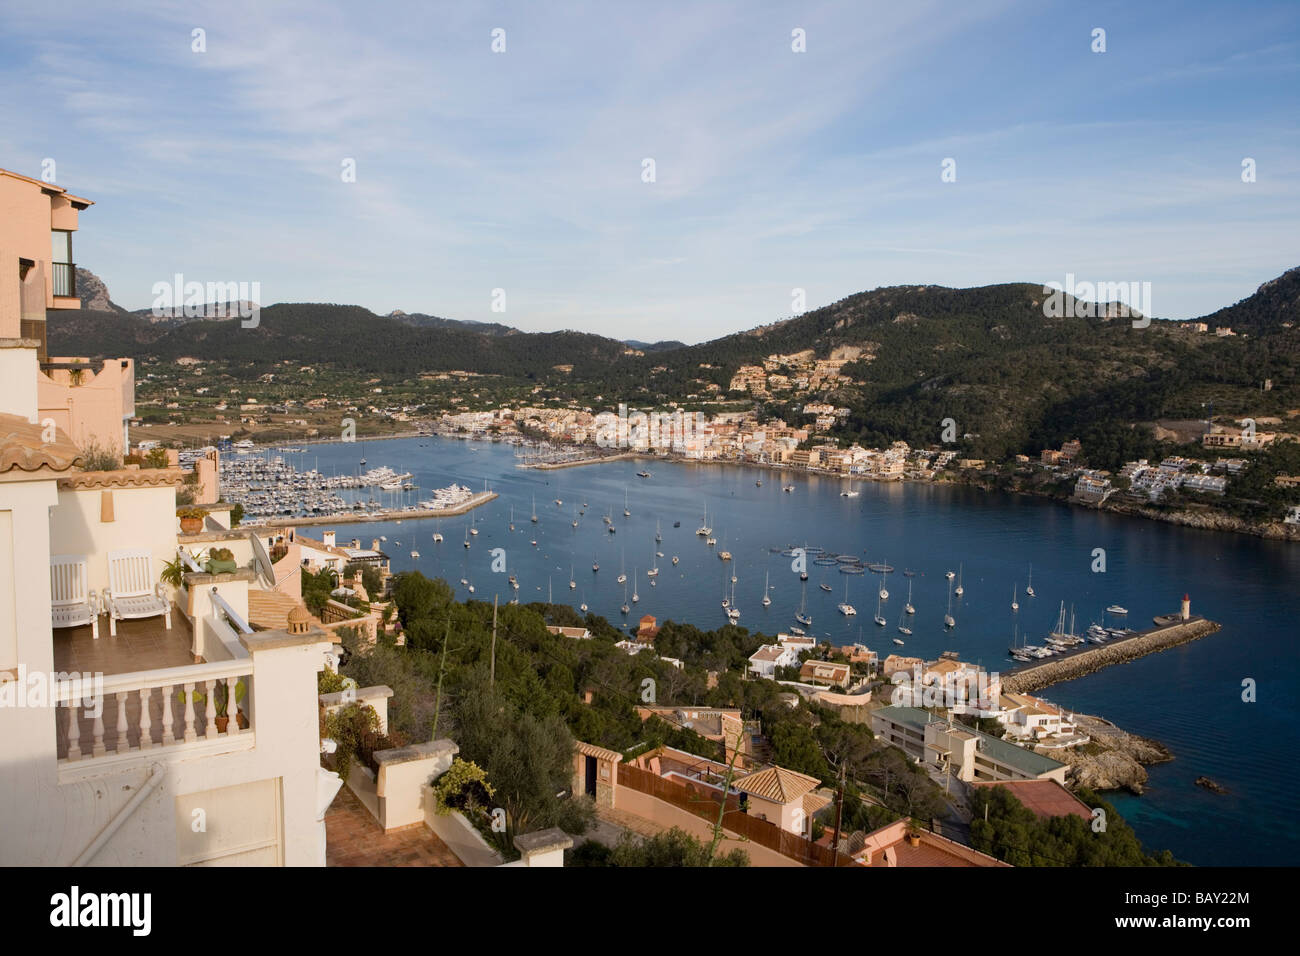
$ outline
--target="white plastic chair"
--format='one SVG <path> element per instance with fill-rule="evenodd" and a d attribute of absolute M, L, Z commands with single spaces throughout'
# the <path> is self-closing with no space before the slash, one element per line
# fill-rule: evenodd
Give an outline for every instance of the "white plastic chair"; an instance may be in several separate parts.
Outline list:
<path fill-rule="evenodd" d="M 116 636 L 116 621 L 122 619 L 139 619 L 164 615 L 167 629 L 171 629 L 171 606 L 162 583 L 153 577 L 151 552 L 144 549 L 113 551 L 108 553 L 109 586 L 105 593 L 105 601 L 110 619 L 110 634 Z"/>
<path fill-rule="evenodd" d="M 102 612 L 97 592 L 87 587 L 88 581 L 87 560 L 84 556 L 72 555 L 53 555 L 50 559 L 50 569 L 52 628 L 65 628 L 91 624 L 93 639 L 98 639 L 98 616 Z"/>

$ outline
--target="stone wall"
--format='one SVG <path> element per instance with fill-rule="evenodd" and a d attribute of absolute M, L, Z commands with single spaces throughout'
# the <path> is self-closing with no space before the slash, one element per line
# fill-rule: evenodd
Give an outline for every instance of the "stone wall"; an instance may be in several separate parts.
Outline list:
<path fill-rule="evenodd" d="M 1117 664 L 1206 636 L 1219 630 L 1221 625 L 1198 617 L 1183 623 L 1155 628 L 1117 643 L 1102 645 L 1064 659 L 1056 659 L 1017 670 L 1003 677 L 1002 685 L 1004 693 L 1031 693 L 1053 684 L 1095 672 L 1113 664 Z"/>

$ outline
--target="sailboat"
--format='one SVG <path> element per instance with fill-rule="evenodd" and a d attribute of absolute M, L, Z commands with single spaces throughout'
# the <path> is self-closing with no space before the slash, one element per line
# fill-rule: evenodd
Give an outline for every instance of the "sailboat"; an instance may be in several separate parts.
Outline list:
<path fill-rule="evenodd" d="M 571 523 L 571 526 L 576 529 L 579 525 L 578 518 L 577 508 L 575 507 L 574 517 Z"/>
<path fill-rule="evenodd" d="M 627 591 L 626 584 L 624 584 L 625 595 L 624 602 L 621 607 L 620 610 L 623 615 L 628 615 L 630 608 L 627 602 Z"/>
<path fill-rule="evenodd" d="M 656 554 L 652 559 L 652 568 L 647 571 L 647 576 L 652 579 L 656 577 L 659 573 L 659 569 L 657 567 L 657 551 Z"/>
<path fill-rule="evenodd" d="M 599 566 L 597 557 L 594 553 L 593 558 L 592 571 L 594 573 L 599 571 Z"/>
<path fill-rule="evenodd" d="M 735 578 L 733 577 L 732 589 L 730 606 L 726 613 L 729 619 L 734 621 L 740 617 L 740 610 L 736 607 L 735 596 Z"/>
<path fill-rule="evenodd" d="M 582 595 L 582 600 L 580 604 L 580 611 L 585 614 L 588 610 L 588 606 L 585 600 L 585 591 Z"/>
<path fill-rule="evenodd" d="M 627 581 L 627 577 L 625 573 L 625 553 L 623 561 L 621 566 L 621 570 L 620 574 L 616 579 L 618 583 L 622 584 Z"/>
<path fill-rule="evenodd" d="M 846 616 L 856 615 L 856 610 L 848 601 L 849 582 L 846 577 L 845 586 L 845 601 L 837 606 L 840 613 Z"/>
<path fill-rule="evenodd" d="M 509 529 L 512 533 L 515 529 L 513 511 L 513 504 L 510 509 L 510 516 Z"/>
<path fill-rule="evenodd" d="M 951 578 L 949 581 L 948 607 L 944 619 L 944 624 L 946 628 L 951 628 L 955 626 L 955 621 L 951 614 L 951 605 L 952 591 Z"/>
<path fill-rule="evenodd" d="M 958 583 L 954 591 L 955 594 L 960 597 L 964 593 L 964 589 L 962 585 L 962 565 L 959 563 Z"/>
<path fill-rule="evenodd" d="M 877 612 L 874 619 L 877 625 L 883 627 L 887 625 L 885 618 L 881 614 L 881 600 L 878 596 Z"/>
<path fill-rule="evenodd" d="M 636 585 L 636 581 L 637 569 L 634 568 L 632 602 L 636 604 L 639 600 L 639 596 L 637 592 Z"/>
<path fill-rule="evenodd" d="M 698 528 L 696 534 L 702 537 L 708 537 L 712 532 L 712 528 L 708 525 L 707 512 L 707 505 L 706 505 L 702 524 L 700 528 Z"/>
<path fill-rule="evenodd" d="M 440 543 L 444 540 L 440 530 L 435 530 L 432 536 L 432 540 L 436 543 Z M 436 527 L 440 528 L 440 524 Z"/>
<path fill-rule="evenodd" d="M 532 499 L 532 506 L 531 523 L 538 523 L 538 517 L 536 513 L 535 498 L 535 494 Z"/>
<path fill-rule="evenodd" d="M 889 597 L 889 593 L 884 584 L 884 575 L 882 571 L 881 578 L 881 583 L 879 591 L 879 596 L 882 601 L 887 601 Z"/>
<path fill-rule="evenodd" d="M 911 615 L 915 613 L 915 609 L 912 603 L 912 581 L 909 579 L 909 594 L 907 603 L 904 610 L 906 614 Z"/>
<path fill-rule="evenodd" d="M 904 624 L 906 613 L 905 611 L 901 613 L 897 629 L 901 633 L 909 636 L 912 634 L 912 630 Z"/>
<path fill-rule="evenodd" d="M 763 598 L 761 600 L 761 604 L 765 607 L 769 606 L 772 602 L 769 593 L 770 587 L 769 582 L 770 576 L 770 572 L 765 573 L 765 585 Z"/>
<path fill-rule="evenodd" d="M 1032 586 L 1032 563 L 1029 567 L 1029 578 L 1026 593 L 1028 597 L 1035 597 L 1035 592 Z"/>
<path fill-rule="evenodd" d="M 1011 604 L 1011 608 L 1014 612 L 1019 610 L 1019 604 L 1017 598 L 1017 586 L 1013 584 L 1013 599 Z"/>
<path fill-rule="evenodd" d="M 823 574 L 823 579 L 819 583 L 819 588 L 824 591 L 829 593 L 833 590 L 830 585 L 825 582 Z"/>
<path fill-rule="evenodd" d="M 853 489 L 853 481 L 851 476 L 850 478 L 848 490 L 840 492 L 842 497 L 851 498 L 859 497 L 859 493 Z"/>
<path fill-rule="evenodd" d="M 466 533 L 464 543 L 464 548 L 469 549 L 471 545 L 469 534 L 469 529 L 466 525 Z"/>
<path fill-rule="evenodd" d="M 625 517 L 630 517 L 631 513 L 628 506 L 627 491 L 625 487 L 625 508 L 623 513 Z"/>
<path fill-rule="evenodd" d="M 655 539 L 656 543 L 662 543 L 662 536 L 659 519 L 656 522 L 656 532 Z"/>
<path fill-rule="evenodd" d="M 477 536 L 479 532 L 475 525 L 475 520 L 474 516 L 471 516 L 471 521 L 469 533 L 473 536 Z"/>
<path fill-rule="evenodd" d="M 794 616 L 798 622 L 806 627 L 812 626 L 812 617 L 806 613 L 806 582 L 803 586 L 803 590 L 800 609 L 798 613 Z"/>
<path fill-rule="evenodd" d="M 576 589 L 576 581 L 573 570 L 573 566 L 571 563 L 571 572 L 569 584 L 569 589 Z"/>

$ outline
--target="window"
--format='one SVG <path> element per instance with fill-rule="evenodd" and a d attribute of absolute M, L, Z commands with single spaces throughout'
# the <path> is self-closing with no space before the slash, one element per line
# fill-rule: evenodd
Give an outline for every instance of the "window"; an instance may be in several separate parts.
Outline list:
<path fill-rule="evenodd" d="M 72 263 L 71 245 L 71 231 L 52 231 L 52 263 Z"/>

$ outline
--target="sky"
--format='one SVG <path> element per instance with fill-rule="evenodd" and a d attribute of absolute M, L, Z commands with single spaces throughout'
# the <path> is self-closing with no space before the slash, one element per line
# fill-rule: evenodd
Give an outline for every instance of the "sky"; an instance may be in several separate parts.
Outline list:
<path fill-rule="evenodd" d="M 86 2 L 48 2 L 0 11 L 0 166 L 39 178 L 53 159 L 54 182 L 97 203 L 82 214 L 73 254 L 129 310 L 152 306 L 156 282 L 258 282 L 259 302 L 331 302 L 508 324 L 529 331 L 576 329 L 624 339 L 700 341 L 779 320 L 812 309 L 879 286 L 929 284 L 964 287 L 1006 282 L 1150 282 L 1153 315 L 1189 319 L 1238 301 L 1300 260 L 1300 3 L 1287 2 L 803 2 L 584 3 Z"/>

